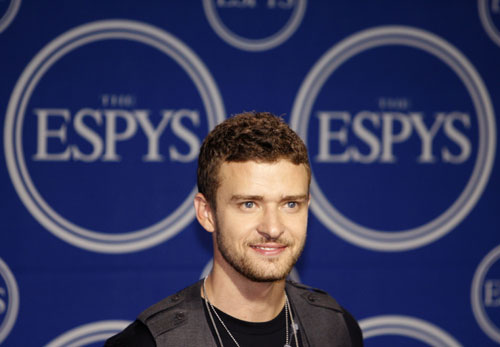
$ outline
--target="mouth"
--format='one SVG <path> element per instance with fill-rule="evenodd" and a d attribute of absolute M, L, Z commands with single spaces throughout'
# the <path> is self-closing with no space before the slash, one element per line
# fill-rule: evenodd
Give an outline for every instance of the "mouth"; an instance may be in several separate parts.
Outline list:
<path fill-rule="evenodd" d="M 261 255 L 268 256 L 276 256 L 282 253 L 287 247 L 286 245 L 278 244 L 264 244 L 262 245 L 251 245 L 250 247 L 256 252 Z"/>

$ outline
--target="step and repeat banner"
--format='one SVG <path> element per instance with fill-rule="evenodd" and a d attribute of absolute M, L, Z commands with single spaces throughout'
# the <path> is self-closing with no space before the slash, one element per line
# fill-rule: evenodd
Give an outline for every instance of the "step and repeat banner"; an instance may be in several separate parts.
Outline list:
<path fill-rule="evenodd" d="M 197 191 L 195 172 L 199 146 L 210 129 L 230 115 L 244 111 L 269 111 L 282 116 L 308 145 L 313 173 L 308 243 L 302 257 L 290 276 L 295 280 L 327 290 L 359 320 L 367 346 L 491 346 L 500 344 L 500 177 L 497 156 L 497 115 L 500 111 L 500 1 L 347 1 L 313 0 L 68 1 L 0 0 L 0 103 L 2 131 L 0 266 L 0 344 L 7 346 L 97 346 L 131 322 L 144 308 L 199 279 L 211 269 L 211 237 L 195 221 L 192 200 Z"/>

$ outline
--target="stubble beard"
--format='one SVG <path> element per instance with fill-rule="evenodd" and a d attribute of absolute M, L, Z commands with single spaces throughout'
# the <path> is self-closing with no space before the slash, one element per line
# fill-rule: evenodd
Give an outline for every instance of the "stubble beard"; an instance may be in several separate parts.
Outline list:
<path fill-rule="evenodd" d="M 282 255 L 268 259 L 266 265 L 264 259 L 260 260 L 255 257 L 247 257 L 243 254 L 239 254 L 229 243 L 224 233 L 221 233 L 219 228 L 216 225 L 215 236 L 216 242 L 219 252 L 228 264 L 243 276 L 252 281 L 257 282 L 274 282 L 284 280 L 288 275 L 298 260 L 302 252 L 305 245 L 305 238 L 299 241 L 301 243 L 295 253 L 289 256 Z M 294 243 L 279 239 L 272 242 L 282 243 L 287 246 L 287 249 L 291 249 Z M 264 244 L 268 241 L 264 239 L 260 239 L 244 246 L 249 248 L 251 244 Z"/>

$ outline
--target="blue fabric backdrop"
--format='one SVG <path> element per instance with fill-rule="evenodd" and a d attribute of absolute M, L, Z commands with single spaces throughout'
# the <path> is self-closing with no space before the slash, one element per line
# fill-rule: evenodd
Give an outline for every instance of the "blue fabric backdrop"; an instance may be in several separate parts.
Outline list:
<path fill-rule="evenodd" d="M 488 346 L 500 343 L 500 177 L 496 157 L 497 114 L 500 107 L 500 0 L 458 1 L 325 1 L 321 0 L 69 1 L 0 0 L 0 108 L 3 119 L 3 163 L 0 167 L 0 344 L 11 346 L 35 346 L 98 345 L 132 321 L 142 309 L 199 279 L 211 267 L 211 237 L 195 222 L 192 208 L 198 147 L 209 130 L 229 115 L 250 110 L 269 111 L 283 116 L 308 144 L 313 172 L 312 196 L 307 247 L 292 274 L 293 279 L 327 290 L 360 321 L 367 346 Z"/>

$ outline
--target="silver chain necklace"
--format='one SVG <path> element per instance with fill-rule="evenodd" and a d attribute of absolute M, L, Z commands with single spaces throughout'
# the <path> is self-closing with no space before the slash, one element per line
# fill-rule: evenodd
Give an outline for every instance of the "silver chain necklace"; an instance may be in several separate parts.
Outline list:
<path fill-rule="evenodd" d="M 219 321 L 233 341 L 237 347 L 240 347 L 239 343 L 238 343 L 225 324 L 209 300 L 206 292 L 205 285 L 208 276 L 204 278 L 203 287 L 203 293 L 205 298 L 205 302 L 210 318 L 218 339 L 220 346 L 224 347 L 223 343 L 213 317 L 212 312 L 213 311 Z M 285 322 L 286 332 L 286 342 L 284 347 L 292 347 L 289 343 L 288 317 L 290 314 L 290 319 L 292 324 L 296 347 L 298 347 L 297 331 L 296 327 L 291 310 L 289 311 L 289 301 L 285 291 L 285 316 L 286 324 Z"/>

